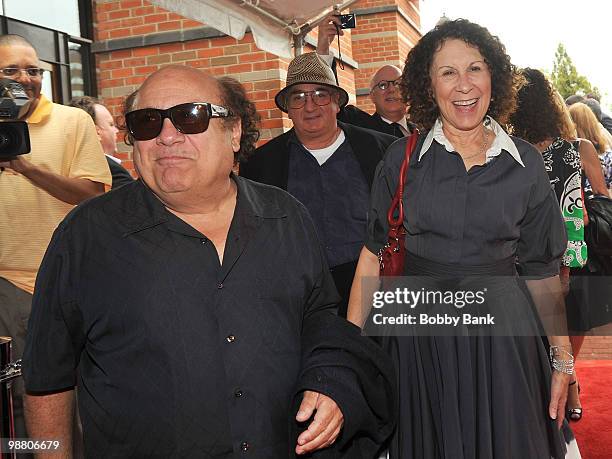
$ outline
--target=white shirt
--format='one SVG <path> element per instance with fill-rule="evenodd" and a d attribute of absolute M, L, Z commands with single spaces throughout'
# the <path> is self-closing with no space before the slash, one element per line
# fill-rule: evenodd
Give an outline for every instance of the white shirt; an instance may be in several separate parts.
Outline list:
<path fill-rule="evenodd" d="M 310 149 L 304 146 L 314 157 L 320 165 L 324 164 L 342 144 L 345 140 L 345 136 L 344 132 L 340 129 L 340 133 L 337 138 L 332 144 L 327 147 L 320 149 Z"/>
<path fill-rule="evenodd" d="M 119 164 L 123 163 L 122 162 L 122 160 L 111 155 L 107 154 L 104 155 L 109 158 L 115 162 Z"/>
<path fill-rule="evenodd" d="M 507 151 L 521 166 L 525 167 L 516 146 L 510 137 L 495 120 L 487 116 L 483 122 L 484 125 L 492 130 L 495 135 L 494 141 L 486 152 L 486 162 L 488 163 L 494 158 L 500 155 L 503 150 Z M 423 156 L 430 148 L 434 140 L 444 147 L 449 152 L 454 152 L 456 151 L 451 143 L 446 137 L 443 131 L 441 119 L 439 117 L 426 137 L 418 157 L 419 162 Z"/>

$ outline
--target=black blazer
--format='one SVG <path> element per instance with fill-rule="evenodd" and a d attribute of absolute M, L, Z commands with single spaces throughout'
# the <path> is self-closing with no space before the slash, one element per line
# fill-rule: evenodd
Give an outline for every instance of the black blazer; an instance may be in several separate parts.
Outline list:
<path fill-rule="evenodd" d="M 400 138 L 405 136 L 399 127 L 385 122 L 377 112 L 372 115 L 353 105 L 347 105 L 341 109 L 337 116 L 337 119 L 342 122 L 365 128 L 370 129 Z M 336 60 L 334 59 L 331 67 L 336 79 L 336 83 L 339 84 L 337 75 Z M 408 121 L 407 123 L 408 129 L 411 134 L 414 133 L 416 126 L 412 123 Z"/>
<path fill-rule="evenodd" d="M 383 120 L 380 114 L 376 113 L 372 115 L 353 105 L 346 105 L 338 114 L 338 120 L 364 128 L 370 129 L 400 138 L 404 137 L 404 134 L 397 125 L 388 123 Z M 414 126 L 409 121 L 407 124 L 410 133 L 414 132 Z"/>
<path fill-rule="evenodd" d="M 255 181 L 275 186 L 287 190 L 289 159 L 289 147 L 288 143 L 293 133 L 293 128 L 291 130 L 271 140 L 264 145 L 256 149 L 252 156 L 247 160 L 240 163 L 240 175 Z M 395 141 L 396 137 L 349 124 L 338 122 L 339 127 L 343 130 L 349 142 L 369 187 L 371 188 L 376 167 L 383 156 L 388 146 Z"/>
<path fill-rule="evenodd" d="M 112 176 L 112 190 L 120 186 L 130 183 L 134 180 L 130 173 L 120 164 L 107 156 L 105 156 Z"/>

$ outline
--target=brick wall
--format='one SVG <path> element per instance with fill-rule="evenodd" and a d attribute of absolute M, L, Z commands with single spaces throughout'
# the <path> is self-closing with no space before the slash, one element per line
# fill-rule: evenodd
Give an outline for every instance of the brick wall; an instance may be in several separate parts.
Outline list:
<path fill-rule="evenodd" d="M 121 125 L 121 113 L 123 100 L 140 85 L 149 74 L 166 64 L 185 64 L 219 75 L 230 75 L 242 82 L 261 115 L 262 141 L 273 138 L 291 127 L 291 121 L 274 106 L 274 96 L 285 82 L 288 60 L 257 49 L 249 33 L 241 41 L 225 36 L 205 25 L 154 6 L 146 0 L 95 0 L 94 5 L 94 38 L 99 96 Z M 367 96 L 355 96 L 361 91 L 367 90 L 372 73 L 387 62 L 401 64 L 410 46 L 419 35 L 418 0 L 361 0 L 350 8 L 358 14 L 357 28 L 353 31 L 347 31 L 341 39 L 342 55 L 358 63 L 359 68 L 355 69 L 350 65 L 338 70 L 340 84 L 348 91 L 352 102 L 371 112 L 373 108 Z M 130 148 L 120 141 L 118 155 L 129 170 L 133 168 Z M 316 43 L 316 30 L 310 33 L 310 43 Z M 306 46 L 305 51 L 313 50 L 312 46 Z M 338 50 L 335 41 L 331 49 Z"/>

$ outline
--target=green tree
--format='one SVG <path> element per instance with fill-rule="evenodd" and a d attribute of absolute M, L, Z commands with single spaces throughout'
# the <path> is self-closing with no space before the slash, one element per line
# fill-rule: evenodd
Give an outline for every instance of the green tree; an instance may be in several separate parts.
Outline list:
<path fill-rule="evenodd" d="M 586 77 L 579 74 L 576 68 L 568 54 L 563 44 L 559 42 L 555 55 L 555 60 L 553 64 L 553 70 L 551 76 L 551 81 L 564 99 L 574 94 L 600 93 L 598 88 L 591 85 Z"/>

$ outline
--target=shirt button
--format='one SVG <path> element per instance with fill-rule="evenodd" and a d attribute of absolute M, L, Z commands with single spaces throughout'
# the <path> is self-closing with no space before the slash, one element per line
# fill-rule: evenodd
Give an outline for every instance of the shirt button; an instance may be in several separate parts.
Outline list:
<path fill-rule="evenodd" d="M 218 289 L 222 289 L 224 285 L 222 284 L 224 283 L 219 283 L 217 286 Z"/>
<path fill-rule="evenodd" d="M 200 239 L 201 244 L 206 244 L 208 241 L 208 239 L 204 238 L 202 239 Z"/>
<path fill-rule="evenodd" d="M 247 452 L 250 448 L 250 444 L 247 442 L 242 442 L 240 446 L 240 447 L 243 452 Z"/>
<path fill-rule="evenodd" d="M 243 395 L 243 394 L 242 390 L 238 389 L 234 392 L 235 397 L 238 398 L 242 397 Z"/>
<path fill-rule="evenodd" d="M 235 341 L 236 337 L 233 335 L 229 335 L 226 337 L 226 341 L 229 343 L 231 343 Z"/>

